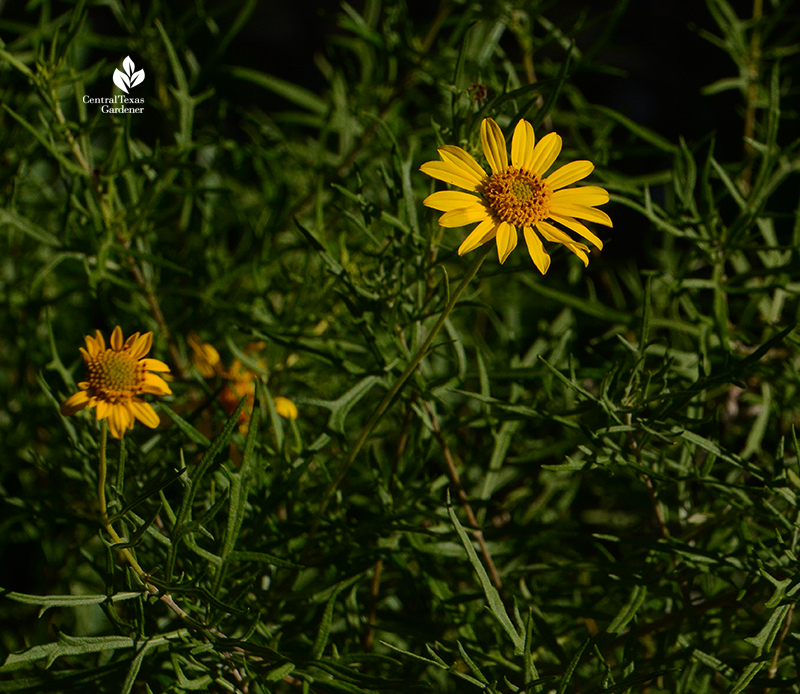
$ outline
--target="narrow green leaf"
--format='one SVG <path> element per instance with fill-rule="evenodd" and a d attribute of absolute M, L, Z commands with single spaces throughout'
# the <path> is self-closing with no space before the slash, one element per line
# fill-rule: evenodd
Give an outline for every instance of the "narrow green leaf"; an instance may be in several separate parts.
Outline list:
<path fill-rule="evenodd" d="M 211 442 L 188 422 L 175 412 L 167 405 L 162 402 L 158 405 L 173 421 L 184 434 L 193 442 L 205 448 L 211 447 Z"/>
<path fill-rule="evenodd" d="M 21 116 L 14 111 L 6 104 L 2 104 L 2 107 L 19 123 L 63 166 L 70 172 L 75 175 L 82 176 L 89 176 L 88 172 L 63 155 L 42 133 L 42 128 L 37 128 L 31 124 Z"/>
<path fill-rule="evenodd" d="M 568 685 L 584 651 L 592 640 L 591 637 L 583 642 L 574 655 L 562 677 L 556 694 L 565 694 Z"/>
<path fill-rule="evenodd" d="M 647 594 L 647 587 L 643 585 L 636 585 L 633 589 L 628 601 L 608 626 L 607 633 L 617 634 L 621 633 L 633 618 L 638 610 L 643 604 Z"/>
<path fill-rule="evenodd" d="M 747 687 L 753 679 L 766 664 L 763 660 L 758 662 L 753 662 L 747 665 L 742 673 L 728 692 L 728 694 L 740 694 L 745 691 Z"/>
<path fill-rule="evenodd" d="M 137 645 L 137 641 L 129 637 L 117 636 L 85 637 L 74 637 L 61 632 L 57 641 L 42 645 L 32 647 L 20 652 L 10 654 L 0 668 L 0 672 L 6 672 L 19 669 L 41 660 L 47 660 L 46 668 L 50 666 L 59 657 L 87 655 L 91 653 L 128 649 L 133 648 Z M 184 629 L 168 633 L 150 640 L 155 645 L 165 643 L 172 639 L 188 634 L 187 630 Z"/>
<path fill-rule="evenodd" d="M 765 380 L 761 384 L 761 399 L 760 408 L 746 440 L 745 446 L 740 455 L 743 460 L 747 460 L 755 454 L 761 451 L 761 445 L 765 435 L 770 418 L 772 415 L 772 389 L 769 382 Z"/>
<path fill-rule="evenodd" d="M 284 98 L 295 105 L 321 115 L 327 114 L 328 108 L 327 103 L 312 92 L 300 86 L 254 69 L 235 66 L 221 68 L 222 71 L 234 77 L 260 86 Z"/>
<path fill-rule="evenodd" d="M 339 594 L 339 590 L 336 590 L 327 601 L 314 643 L 311 657 L 316 660 L 322 656 L 327 645 L 330 634 L 335 604 Z"/>
<path fill-rule="evenodd" d="M 8 209 L 0 208 L 0 227 L 7 225 L 15 228 L 41 243 L 50 246 L 60 246 L 61 242 L 58 238 L 49 232 L 39 227 L 29 220 Z M 60 261 L 68 257 L 74 257 L 83 258 L 82 254 L 72 253 L 67 253 L 62 256 L 58 256 Z"/>
<path fill-rule="evenodd" d="M 265 676 L 266 681 L 274 682 L 281 681 L 295 669 L 295 665 L 292 663 L 285 663 L 285 664 L 270 671 Z"/>
<path fill-rule="evenodd" d="M 496 588 L 492 583 L 476 552 L 468 535 L 459 522 L 452 505 L 448 501 L 448 513 L 451 520 L 467 553 L 470 562 L 478 578 L 489 605 L 490 610 L 514 644 L 515 652 L 520 653 L 524 644 L 523 638 L 512 623 Z"/>
<path fill-rule="evenodd" d="M 633 134 L 663 151 L 675 155 L 678 151 L 678 147 L 667 140 L 655 132 L 645 127 L 640 125 L 626 116 L 610 108 L 602 106 L 596 105 L 592 108 L 607 116 L 621 125 Z"/>
<path fill-rule="evenodd" d="M 595 300 L 588 300 L 553 288 L 523 273 L 518 278 L 525 286 L 542 296 L 586 314 L 610 322 L 615 322 L 627 325 L 633 322 L 634 318 L 631 314 L 613 309 Z"/>
<path fill-rule="evenodd" d="M 744 638 L 746 642 L 752 645 L 757 649 L 756 658 L 760 658 L 764 652 L 770 649 L 786 618 L 791 609 L 792 605 L 782 605 L 773 610 L 768 621 L 756 636 Z"/>
<path fill-rule="evenodd" d="M 13 53 L 9 52 L 2 48 L 0 48 L 0 57 L 11 65 L 30 80 L 33 85 L 35 77 L 34 74 L 27 65 L 18 59 Z"/>
<path fill-rule="evenodd" d="M 337 400 L 329 401 L 312 399 L 307 401 L 308 404 L 324 407 L 331 410 L 331 414 L 328 421 L 328 427 L 332 430 L 341 434 L 345 434 L 345 420 L 352 407 L 358 403 L 381 378 L 377 376 L 372 375 L 364 378 L 339 398 Z"/>
<path fill-rule="evenodd" d="M 95 604 L 110 603 L 127 600 L 141 596 L 143 592 L 137 591 L 114 594 L 110 596 L 106 595 L 32 595 L 10 591 L 0 588 L 0 597 L 25 604 L 42 606 L 38 616 L 41 617 L 48 609 L 56 607 L 72 607 Z"/>
<path fill-rule="evenodd" d="M 230 553 L 229 560 L 232 562 L 236 561 L 245 562 L 258 562 L 288 568 L 302 568 L 302 565 L 281 558 L 264 552 L 246 551 L 237 551 Z"/>
<path fill-rule="evenodd" d="M 152 647 L 151 642 L 147 641 L 141 646 L 132 660 L 120 689 L 120 694 L 130 694 L 135 683 L 145 657 L 147 653 Z"/>
<path fill-rule="evenodd" d="M 460 654 L 465 663 L 470 669 L 477 679 L 485 685 L 489 685 L 489 681 L 481 671 L 466 651 L 460 641 L 457 640 L 457 646 Z"/>
<path fill-rule="evenodd" d="M 529 608 L 525 628 L 525 641 L 523 649 L 524 669 L 524 685 L 530 685 L 532 681 L 540 677 L 533 658 L 533 648 L 534 626 L 533 613 L 531 608 Z M 535 687 L 532 691 L 539 691 L 539 687 Z"/>

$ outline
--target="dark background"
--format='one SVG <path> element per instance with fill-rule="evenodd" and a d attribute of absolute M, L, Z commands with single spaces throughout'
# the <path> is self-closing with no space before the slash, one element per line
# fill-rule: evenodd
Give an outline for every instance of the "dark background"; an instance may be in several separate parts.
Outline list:
<path fill-rule="evenodd" d="M 681 135 L 690 142 L 716 132 L 722 146 L 741 147 L 741 119 L 728 117 L 742 105 L 740 95 L 734 91 L 703 98 L 699 89 L 721 78 L 737 76 L 738 70 L 726 54 L 699 35 L 698 29 L 718 33 L 710 12 L 704 0 L 630 0 L 620 20 L 593 60 L 611 71 L 594 71 L 578 66 L 571 78 L 591 102 L 611 107 L 674 141 Z M 341 5 L 337 0 L 262 0 L 241 32 L 228 47 L 223 62 L 251 67 L 321 92 L 327 84 L 314 63 L 314 54 L 325 50 L 327 40 L 339 30 L 335 21 Z M 580 26 L 574 40 L 583 52 L 595 44 L 604 32 L 612 9 L 619 3 L 612 0 L 561 0 L 557 3 L 542 3 L 545 15 L 563 29 Z M 15 40 L 14 22 L 37 23 L 40 9 L 26 11 L 27 2 L 0 0 L 0 37 L 9 44 Z M 429 0 L 407 0 L 408 13 L 420 32 L 430 23 L 440 4 Z M 106 7 L 92 7 L 91 20 L 101 32 L 119 32 L 119 24 Z M 268 112 L 285 106 L 281 99 L 262 89 L 252 89 L 247 96 L 257 106 Z M 169 9 L 175 16 L 195 12 L 195 2 L 169 2 Z M 740 18 L 747 18 L 752 11 L 751 2 L 735 0 L 731 3 Z M 232 10 L 218 15 L 223 32 L 239 7 L 231 5 Z M 210 16 L 214 7 L 225 7 L 227 3 L 206 3 Z M 352 5 L 358 10 L 364 6 L 360 0 L 353 0 Z M 53 17 L 59 13 L 59 3 L 53 5 Z M 224 94 L 226 84 L 214 85 Z M 142 3 L 140 12 L 146 13 L 147 3 Z M 509 40 L 509 52 L 514 52 L 513 41 Z M 195 47 L 201 57 L 204 46 Z M 541 26 L 533 29 L 541 35 Z M 109 61 L 119 57 L 109 54 Z"/>
<path fill-rule="evenodd" d="M 719 33 L 704 0 L 631 0 L 620 22 L 594 60 L 621 71 L 623 76 L 578 69 L 572 79 L 591 102 L 611 107 L 673 141 L 682 136 L 691 142 L 716 131 L 722 146 L 741 147 L 741 119 L 730 117 L 736 109 L 741 109 L 741 97 L 735 90 L 705 98 L 700 93 L 701 88 L 721 78 L 737 76 L 738 70 L 727 55 L 698 34 L 698 28 Z M 337 31 L 335 20 L 340 4 L 334 0 L 264 0 L 259 5 L 250 22 L 228 51 L 227 62 L 246 64 L 318 91 L 327 85 L 313 62 L 314 53 L 324 49 L 325 38 Z M 583 28 L 576 38 L 577 47 L 584 50 L 593 45 L 605 28 L 605 18 L 616 3 L 611 0 L 562 0 L 546 10 L 547 17 L 562 27 L 571 26 L 583 16 Z M 432 19 L 438 4 L 427 0 L 408 0 L 409 13 L 417 25 L 427 25 Z M 746 18 L 752 10 L 750 2 L 733 1 L 738 16 Z M 269 108 L 270 95 L 263 92 L 257 96 Z"/>

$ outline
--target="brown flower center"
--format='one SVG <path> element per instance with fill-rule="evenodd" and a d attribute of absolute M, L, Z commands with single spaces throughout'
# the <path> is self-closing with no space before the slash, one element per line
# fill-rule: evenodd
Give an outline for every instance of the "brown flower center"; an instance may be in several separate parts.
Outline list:
<path fill-rule="evenodd" d="M 552 192 L 549 186 L 537 174 L 510 165 L 503 173 L 492 174 L 484 184 L 482 192 L 485 198 L 498 217 L 502 220 L 518 227 L 531 225 L 546 218 L 550 212 Z"/>
<path fill-rule="evenodd" d="M 87 363 L 89 389 L 93 390 L 95 396 L 113 403 L 120 399 L 125 399 L 142 392 L 144 384 L 144 366 L 132 356 L 129 350 L 116 351 L 112 349 L 106 349 Z"/>

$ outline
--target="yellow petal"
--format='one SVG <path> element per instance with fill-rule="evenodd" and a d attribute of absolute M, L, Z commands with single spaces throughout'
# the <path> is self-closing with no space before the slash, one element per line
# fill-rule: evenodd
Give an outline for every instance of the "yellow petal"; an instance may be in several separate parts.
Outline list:
<path fill-rule="evenodd" d="M 590 230 L 580 222 L 572 218 L 550 213 L 550 219 L 561 224 L 589 241 L 599 249 L 602 250 L 603 246 L 603 241 Z"/>
<path fill-rule="evenodd" d="M 79 348 L 83 356 L 85 361 L 88 362 L 90 358 L 94 358 L 102 351 L 99 347 L 97 343 L 96 339 L 90 336 L 86 336 L 85 341 L 88 349 Z"/>
<path fill-rule="evenodd" d="M 561 244 L 580 257 L 586 267 L 588 265 L 588 257 L 587 253 L 589 249 L 585 245 L 575 241 L 563 231 L 546 222 L 542 221 L 535 224 L 536 228 L 547 240 Z"/>
<path fill-rule="evenodd" d="M 274 399 L 274 403 L 276 411 L 282 417 L 292 420 L 296 420 L 298 416 L 298 411 L 296 406 L 290 399 L 279 396 Z"/>
<path fill-rule="evenodd" d="M 577 243 L 564 231 L 548 223 L 549 222 L 540 221 L 535 224 L 536 230 L 547 240 L 556 243 L 567 245 L 571 243 Z"/>
<path fill-rule="evenodd" d="M 530 170 L 535 173 L 541 176 L 546 172 L 556 159 L 561 151 L 562 143 L 562 139 L 558 134 L 553 132 L 544 136 L 535 147 L 532 161 L 530 165 Z"/>
<path fill-rule="evenodd" d="M 96 329 L 95 340 L 97 344 L 98 352 L 105 351 L 106 347 L 104 339 L 100 331 Z"/>
<path fill-rule="evenodd" d="M 578 204 L 590 206 L 602 205 L 609 201 L 609 196 L 607 191 L 601 187 L 593 186 L 585 186 L 559 190 L 554 193 L 552 199 L 553 203 L 563 202 L 570 204 Z"/>
<path fill-rule="evenodd" d="M 126 339 L 122 348 L 126 349 L 130 348 L 133 344 L 138 338 L 140 334 L 139 332 L 135 332 Z"/>
<path fill-rule="evenodd" d="M 83 409 L 89 406 L 90 397 L 85 390 L 81 390 L 68 398 L 60 407 L 60 413 L 65 416 L 70 416 Z"/>
<path fill-rule="evenodd" d="M 145 374 L 143 392 L 158 395 L 164 395 L 171 394 L 172 392 L 166 382 L 160 377 L 147 371 Z"/>
<path fill-rule="evenodd" d="M 443 162 L 433 161 L 425 163 L 420 167 L 420 171 L 434 178 L 471 191 L 476 191 L 483 180 L 472 172 L 466 170 L 451 162 Z"/>
<path fill-rule="evenodd" d="M 137 359 L 139 359 L 148 353 L 151 349 L 153 336 L 152 332 L 148 332 L 140 336 L 131 344 L 131 356 Z"/>
<path fill-rule="evenodd" d="M 497 227 L 497 223 L 494 219 L 490 218 L 481 222 L 469 235 L 461 245 L 458 250 L 459 257 L 473 250 L 496 236 Z"/>
<path fill-rule="evenodd" d="M 487 178 L 486 172 L 470 154 L 460 147 L 452 145 L 443 145 L 438 151 L 443 160 L 469 170 L 479 177 L 482 181 Z"/>
<path fill-rule="evenodd" d="M 89 387 L 89 382 L 83 381 L 77 383 L 77 386 L 82 390 L 87 390 Z"/>
<path fill-rule="evenodd" d="M 160 419 L 150 404 L 138 399 L 132 399 L 130 402 L 130 408 L 132 413 L 137 419 L 150 428 L 155 428 L 159 425 Z"/>
<path fill-rule="evenodd" d="M 446 212 L 440 217 L 439 222 L 440 226 L 451 228 L 464 226 L 471 223 L 478 222 L 490 217 L 490 212 L 483 203 L 479 203 L 466 208 L 453 210 Z"/>
<path fill-rule="evenodd" d="M 110 415 L 112 406 L 106 401 L 104 400 L 98 400 L 97 404 L 96 417 L 97 421 L 104 419 Z"/>
<path fill-rule="evenodd" d="M 613 224 L 609 216 L 604 212 L 595 208 L 583 205 L 568 203 L 564 203 L 553 201 L 551 208 L 551 215 L 558 215 L 577 218 L 602 224 L 609 227 L 613 227 Z"/>
<path fill-rule="evenodd" d="M 529 253 L 538 270 L 544 275 L 549 268 L 551 260 L 545 249 L 541 240 L 534 230 L 530 227 L 523 227 L 524 236 Z"/>
<path fill-rule="evenodd" d="M 108 419 L 110 433 L 115 438 L 120 439 L 124 434 L 126 429 L 129 428 L 130 418 L 130 414 L 124 405 L 118 403 L 111 406 L 111 412 Z"/>
<path fill-rule="evenodd" d="M 504 221 L 498 225 L 496 239 L 499 261 L 502 265 L 516 246 L 518 241 L 518 235 L 515 226 Z"/>
<path fill-rule="evenodd" d="M 551 190 L 555 191 L 567 185 L 583 179 L 593 171 L 594 165 L 589 160 L 580 160 L 566 164 L 559 168 L 546 179 Z"/>
<path fill-rule="evenodd" d="M 481 201 L 477 196 L 471 194 L 458 191 L 439 191 L 430 195 L 423 200 L 423 204 L 434 209 L 442 211 L 449 211 L 461 208 L 465 208 Z"/>
<path fill-rule="evenodd" d="M 529 169 L 533 158 L 535 139 L 534 131 L 532 126 L 528 121 L 521 119 L 515 128 L 512 139 L 511 152 L 511 161 L 514 166 L 525 169 Z"/>
<path fill-rule="evenodd" d="M 135 419 L 131 405 L 132 401 L 128 400 L 122 403 L 125 408 L 125 418 L 127 421 L 127 429 L 133 429 L 134 425 Z"/>
<path fill-rule="evenodd" d="M 120 326 L 116 326 L 112 333 L 110 341 L 111 347 L 114 351 L 120 351 L 123 347 L 124 341 L 122 332 Z"/>
<path fill-rule="evenodd" d="M 483 151 L 486 158 L 492 170 L 495 174 L 504 172 L 507 168 L 508 164 L 505 138 L 496 122 L 490 118 L 485 118 L 481 124 L 480 134 Z"/>
<path fill-rule="evenodd" d="M 150 358 L 149 358 L 139 360 L 145 369 L 150 371 L 169 372 L 170 368 L 162 361 Z"/>

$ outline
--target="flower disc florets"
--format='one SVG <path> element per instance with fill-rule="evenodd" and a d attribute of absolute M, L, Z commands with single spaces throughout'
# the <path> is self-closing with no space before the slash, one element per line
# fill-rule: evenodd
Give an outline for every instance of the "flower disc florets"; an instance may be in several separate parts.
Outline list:
<path fill-rule="evenodd" d="M 144 365 L 133 357 L 129 349 L 119 352 L 107 349 L 88 362 L 87 367 L 89 388 L 95 392 L 96 397 L 102 397 L 112 403 L 122 399 L 131 397 L 143 391 L 145 380 L 145 372 Z"/>
<path fill-rule="evenodd" d="M 504 172 L 491 175 L 483 185 L 482 194 L 500 219 L 516 226 L 530 226 L 548 217 L 550 211 L 552 192 L 547 184 L 536 173 L 510 166 Z"/>

